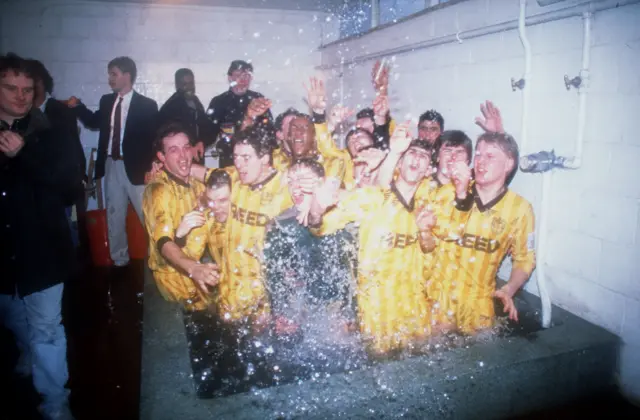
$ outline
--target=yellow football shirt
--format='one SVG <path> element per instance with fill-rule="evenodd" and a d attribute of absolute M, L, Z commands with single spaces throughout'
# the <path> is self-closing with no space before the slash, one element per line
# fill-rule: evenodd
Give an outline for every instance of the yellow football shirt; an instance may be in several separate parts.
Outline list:
<path fill-rule="evenodd" d="M 418 232 L 414 214 L 415 202 L 406 203 L 393 185 L 389 190 L 367 187 L 353 191 L 324 216 L 321 227 L 312 230 L 317 234 L 331 234 L 352 222 L 359 223 L 359 234 L 357 303 L 360 329 L 371 351 L 378 354 L 393 350 L 410 348 L 415 341 L 426 337 L 430 331 L 430 317 L 425 287 L 425 281 L 422 270 L 423 254 L 418 242 Z"/>
<path fill-rule="evenodd" d="M 501 263 L 507 254 L 511 254 L 514 269 L 520 269 L 530 274 L 535 266 L 534 227 L 534 214 L 531 204 L 522 197 L 508 189 L 490 203 L 482 204 L 473 187 L 472 192 L 474 201 L 470 211 L 466 212 L 455 209 L 452 214 L 455 223 L 460 222 L 464 229 L 459 236 L 452 234 L 442 240 L 431 279 L 433 296 L 436 301 L 437 318 L 439 322 L 454 323 L 463 333 L 471 333 L 480 329 L 492 327 L 495 318 L 493 295 L 496 285 L 496 275 Z"/>

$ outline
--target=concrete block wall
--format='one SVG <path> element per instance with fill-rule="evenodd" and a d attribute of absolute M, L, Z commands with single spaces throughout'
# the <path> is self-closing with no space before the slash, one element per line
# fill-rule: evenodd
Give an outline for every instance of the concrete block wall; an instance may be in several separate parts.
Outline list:
<path fill-rule="evenodd" d="M 635 124 L 640 103 L 640 3 L 596 13 L 592 19 L 591 84 L 587 108 L 587 120 L 582 169 L 554 172 L 550 197 L 549 242 L 545 264 L 552 302 L 619 335 L 624 343 L 620 359 L 620 380 L 627 394 L 640 402 L 640 182 L 640 143 Z M 521 135 L 522 94 L 511 90 L 511 78 L 519 79 L 524 74 L 524 54 L 517 29 L 500 33 L 400 54 L 385 54 L 393 66 L 390 88 L 392 114 L 397 120 L 416 119 L 425 110 L 435 108 L 445 116 L 446 128 L 464 129 L 473 139 L 482 132 L 474 123 L 481 102 L 489 98 L 500 107 L 507 129 L 518 139 Z M 322 48 L 322 59 L 333 103 L 341 102 L 355 108 L 370 106 L 373 96 L 370 73 L 373 60 L 351 63 L 352 59 L 423 41 L 517 19 L 520 3 L 513 0 L 467 0 L 449 5 L 398 24 L 375 30 L 361 37 L 334 43 Z M 558 154 L 571 156 L 574 152 L 577 129 L 578 95 L 574 89 L 567 91 L 563 79 L 565 74 L 573 77 L 579 74 L 582 62 L 583 24 L 580 16 L 527 27 L 532 53 L 531 101 L 527 134 L 529 138 L 526 153 L 554 149 Z M 511 187 L 532 202 L 539 217 L 540 211 L 541 176 L 519 173 Z M 576 0 L 542 8 L 534 1 L 528 1 L 527 17 L 589 1 Z M 535 272 L 526 288 L 537 293 Z M 507 278 L 511 265 L 507 262 L 500 273 Z M 342 58 L 345 64 L 341 79 L 339 64 Z"/>
<path fill-rule="evenodd" d="M 9 0 L 3 3 L 0 24 L 3 52 L 13 52 L 43 61 L 55 80 L 54 97 L 66 98 L 72 95 L 78 96 L 90 107 L 97 107 L 101 95 L 109 93 L 106 64 L 116 56 L 129 55 L 137 62 L 138 74 L 135 90 L 158 101 L 159 107 L 174 91 L 174 72 L 180 67 L 189 67 L 194 71 L 198 96 L 206 107 L 212 97 L 228 89 L 226 70 L 233 59 L 251 60 L 255 67 L 253 88 L 273 100 L 273 110 L 277 113 L 291 106 L 304 109 L 302 82 L 313 74 L 320 61 L 318 45 L 334 40 L 338 35 L 338 28 L 326 13 L 310 11 L 169 5 L 165 2 L 130 2 Z M 95 147 L 98 138 L 95 133 L 83 130 L 82 137 L 86 147 Z"/>

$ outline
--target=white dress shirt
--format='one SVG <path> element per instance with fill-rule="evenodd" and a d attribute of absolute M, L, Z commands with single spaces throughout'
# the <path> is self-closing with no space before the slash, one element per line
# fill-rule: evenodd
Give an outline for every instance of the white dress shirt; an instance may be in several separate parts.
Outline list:
<path fill-rule="evenodd" d="M 46 107 L 47 103 L 51 96 L 50 97 L 49 93 L 45 93 L 45 98 L 43 102 L 40 106 L 39 108 L 44 114 Z"/>
<path fill-rule="evenodd" d="M 121 110 L 120 135 L 120 155 L 123 156 L 122 146 L 123 144 L 125 129 L 128 113 L 130 106 L 133 94 L 133 89 L 123 96 L 117 95 L 112 108 L 110 120 L 110 132 L 108 148 L 108 153 L 110 157 L 111 155 L 113 137 L 113 133 L 114 121 L 115 110 L 119 101 L 120 97 L 122 97 Z"/>

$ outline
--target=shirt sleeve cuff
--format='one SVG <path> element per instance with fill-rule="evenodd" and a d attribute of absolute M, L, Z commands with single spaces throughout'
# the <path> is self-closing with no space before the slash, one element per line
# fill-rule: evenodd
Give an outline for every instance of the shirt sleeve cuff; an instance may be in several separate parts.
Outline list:
<path fill-rule="evenodd" d="M 326 113 L 320 114 L 313 112 L 313 117 L 312 115 L 313 123 L 316 124 L 322 124 L 326 122 Z"/>
<path fill-rule="evenodd" d="M 157 247 L 158 251 L 162 254 L 162 249 L 165 244 L 173 241 L 170 237 L 166 236 L 162 236 L 157 242 Z"/>
<path fill-rule="evenodd" d="M 467 212 L 471 210 L 473 203 L 473 194 L 469 193 L 467 193 L 467 195 L 464 199 L 460 199 L 456 197 L 455 202 L 455 206 L 458 211 L 460 211 Z"/>

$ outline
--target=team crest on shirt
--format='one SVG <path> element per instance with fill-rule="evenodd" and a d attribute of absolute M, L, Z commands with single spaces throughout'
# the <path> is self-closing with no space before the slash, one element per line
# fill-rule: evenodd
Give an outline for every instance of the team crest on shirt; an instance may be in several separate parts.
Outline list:
<path fill-rule="evenodd" d="M 506 223 L 504 219 L 498 216 L 492 218 L 491 226 L 493 234 L 497 234 L 495 235 L 501 234 L 504 230 L 506 226 Z"/>
<path fill-rule="evenodd" d="M 263 192 L 261 196 L 261 200 L 260 203 L 264 205 L 266 205 L 270 204 L 273 201 L 274 195 L 268 192 Z"/>

